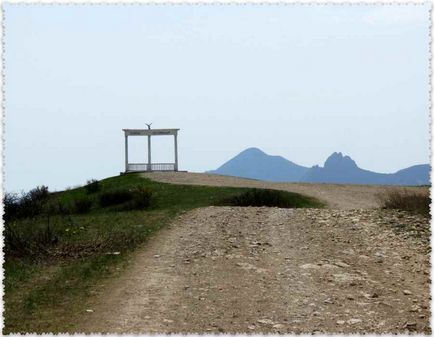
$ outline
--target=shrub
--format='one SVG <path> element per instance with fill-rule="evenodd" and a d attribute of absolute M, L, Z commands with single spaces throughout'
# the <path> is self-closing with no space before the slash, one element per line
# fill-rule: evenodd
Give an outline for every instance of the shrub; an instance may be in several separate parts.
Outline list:
<path fill-rule="evenodd" d="M 151 205 L 152 198 L 153 194 L 151 190 L 147 188 L 139 187 L 138 187 L 132 191 L 133 195 L 132 199 L 122 207 L 122 210 L 139 210 L 147 208 Z"/>
<path fill-rule="evenodd" d="M 19 208 L 19 201 L 20 199 L 17 194 L 13 193 L 5 193 L 4 200 L 3 198 L 4 204 L 4 220 L 7 222 L 14 218 L 18 218 Z"/>
<path fill-rule="evenodd" d="M 224 200 L 219 204 L 233 206 L 250 206 L 259 207 L 263 206 L 272 207 L 288 208 L 305 207 L 320 207 L 323 205 L 315 199 L 295 193 L 283 191 L 264 189 L 250 189 L 244 192 Z"/>
<path fill-rule="evenodd" d="M 430 196 L 428 191 L 414 191 L 404 190 L 392 189 L 382 193 L 378 195 L 380 202 L 381 207 L 385 209 L 395 209 L 416 212 L 424 215 L 429 216 L 431 200 Z"/>
<path fill-rule="evenodd" d="M 27 197 L 32 200 L 35 201 L 46 201 L 49 195 L 48 187 L 43 185 L 41 186 L 39 186 L 31 190 L 27 193 Z"/>
<path fill-rule="evenodd" d="M 132 200 L 134 196 L 132 191 L 126 190 L 119 190 L 115 191 L 103 192 L 100 196 L 99 201 L 101 206 L 104 207 L 115 205 L 118 205 L 126 202 Z"/>
<path fill-rule="evenodd" d="M 22 196 L 19 202 L 20 208 L 21 217 L 33 217 L 38 215 L 42 212 L 48 198 L 49 194 L 48 187 L 44 186 L 38 186 Z"/>
<path fill-rule="evenodd" d="M 51 215 L 55 214 L 62 215 L 69 215 L 74 212 L 73 211 L 73 206 L 64 202 L 63 202 L 58 198 L 54 198 L 48 202 L 47 207 L 47 213 Z"/>
<path fill-rule="evenodd" d="M 20 197 L 18 195 L 11 193 L 6 193 L 4 199 L 5 213 L 4 217 L 5 221 L 9 221 L 12 219 L 18 218 L 33 217 L 39 215 L 43 211 L 49 196 L 48 187 L 44 186 L 39 186 L 26 193 L 22 193 Z"/>
<path fill-rule="evenodd" d="M 91 194 L 100 191 L 101 187 L 99 181 L 95 179 L 92 179 L 87 181 L 87 185 L 85 185 L 85 187 L 87 194 Z"/>
<path fill-rule="evenodd" d="M 234 196 L 231 201 L 232 205 L 237 206 L 280 206 L 284 203 L 280 191 L 279 191 L 253 189 L 245 192 L 241 194 Z"/>
<path fill-rule="evenodd" d="M 46 226 L 36 228 L 32 228 L 20 226 L 15 226 L 15 223 L 11 224 L 5 222 L 4 239 L 5 246 L 4 251 L 7 256 L 26 257 L 35 257 L 41 255 L 45 255 L 49 253 L 49 249 L 57 244 L 59 239 L 58 236 L 51 228 L 48 219 Z"/>
<path fill-rule="evenodd" d="M 21 256 L 28 255 L 29 247 L 29 243 L 21 237 L 21 235 L 7 222 L 5 222 L 4 237 L 4 245 L 5 243 L 4 250 L 6 256 L 12 255 L 13 256 Z"/>
<path fill-rule="evenodd" d="M 92 201 L 90 199 L 86 198 L 84 198 L 80 199 L 74 200 L 74 209 L 76 213 L 82 213 L 80 214 L 86 213 L 90 211 L 92 205 Z"/>

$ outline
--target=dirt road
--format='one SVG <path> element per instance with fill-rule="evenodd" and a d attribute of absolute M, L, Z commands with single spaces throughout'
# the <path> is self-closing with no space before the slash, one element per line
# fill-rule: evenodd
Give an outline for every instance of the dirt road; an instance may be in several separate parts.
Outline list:
<path fill-rule="evenodd" d="M 150 173 L 145 173 L 142 175 L 155 181 L 178 184 L 218 186 L 246 187 L 275 189 L 299 193 L 317 198 L 327 203 L 330 208 L 345 209 L 361 209 L 374 208 L 378 207 L 378 194 L 386 190 L 393 189 L 422 189 L 426 190 L 426 187 L 412 187 L 408 188 L 404 187 L 373 185 L 355 185 L 333 184 L 288 183 L 280 183 L 268 182 L 250 179 L 202 173 L 180 172 L 154 172 Z"/>
<path fill-rule="evenodd" d="M 185 213 L 169 226 L 158 233 L 136 254 L 128 270 L 106 287 L 105 292 L 86 309 L 92 310 L 75 330 L 83 332 L 136 333 L 168 332 L 189 333 L 276 333 L 366 332 L 377 333 L 414 332 L 429 333 L 429 244 L 392 229 L 395 224 L 427 225 L 428 219 L 392 212 L 373 210 L 289 209 L 266 208 L 206 207 Z"/>

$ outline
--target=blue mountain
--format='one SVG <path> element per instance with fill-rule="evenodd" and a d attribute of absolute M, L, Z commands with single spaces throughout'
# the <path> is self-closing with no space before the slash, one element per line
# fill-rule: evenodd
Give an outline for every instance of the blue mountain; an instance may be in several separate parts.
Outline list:
<path fill-rule="evenodd" d="M 431 166 L 427 164 L 422 164 L 420 165 L 416 165 L 399 171 L 394 174 L 393 180 L 393 184 L 400 185 L 430 185 L 430 176 Z"/>
<path fill-rule="evenodd" d="M 290 182 L 295 182 L 300 181 L 301 177 L 308 171 L 308 168 L 296 164 L 280 156 L 272 156 L 265 153 L 257 148 L 248 148 L 224 164 L 214 171 L 207 171 L 210 173 L 233 176 L 277 182 L 281 181 Z"/>
<path fill-rule="evenodd" d="M 336 152 L 329 156 L 325 162 L 323 167 L 317 166 L 309 168 L 296 164 L 280 156 L 271 156 L 256 148 L 250 148 L 245 150 L 215 170 L 207 172 L 210 173 L 256 179 L 277 182 L 297 182 L 320 183 L 363 184 L 404 185 L 430 185 L 430 165 L 426 164 L 412 166 L 391 174 L 379 173 L 359 168 L 354 160 L 348 156 L 344 156 L 341 152 Z"/>
<path fill-rule="evenodd" d="M 358 167 L 355 161 L 348 156 L 344 156 L 340 153 L 335 152 L 330 156 L 327 159 L 324 164 L 324 167 L 314 166 L 302 177 L 301 181 L 305 182 L 326 183 L 358 184 L 391 184 L 393 174 L 388 174 L 378 173 L 362 169 Z"/>

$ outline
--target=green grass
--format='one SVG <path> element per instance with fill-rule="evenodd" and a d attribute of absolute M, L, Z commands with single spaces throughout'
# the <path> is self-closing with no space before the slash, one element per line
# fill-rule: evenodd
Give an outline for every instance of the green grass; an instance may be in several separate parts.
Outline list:
<path fill-rule="evenodd" d="M 85 314 L 86 304 L 98 284 L 120 272 L 137 246 L 141 244 L 180 213 L 199 207 L 228 204 L 237 199 L 243 199 L 252 190 L 242 188 L 175 185 L 156 182 L 143 178 L 138 174 L 129 174 L 109 178 L 101 181 L 99 191 L 89 194 L 84 187 L 49 194 L 49 203 L 59 202 L 65 205 L 74 205 L 75 200 L 87 198 L 93 203 L 87 214 L 52 215 L 41 215 L 33 219 L 23 219 L 14 221 L 9 224 L 14 230 L 29 246 L 27 254 L 14 256 L 6 255 L 4 264 L 5 276 L 4 314 L 5 322 L 3 333 L 20 332 L 74 332 L 73 321 L 79 321 L 81 315 Z M 99 203 L 100 195 L 105 192 L 133 189 L 138 187 L 146 188 L 152 191 L 151 206 L 145 210 L 120 211 L 117 206 L 101 207 Z M 275 191 L 266 193 L 268 202 L 278 194 L 278 200 L 290 200 L 295 207 L 323 207 L 317 200 L 292 193 Z M 30 243 L 37 242 L 41 233 L 45 233 L 48 222 L 56 242 L 50 245 L 43 244 L 41 248 Z M 119 255 L 109 254 L 115 252 Z"/>

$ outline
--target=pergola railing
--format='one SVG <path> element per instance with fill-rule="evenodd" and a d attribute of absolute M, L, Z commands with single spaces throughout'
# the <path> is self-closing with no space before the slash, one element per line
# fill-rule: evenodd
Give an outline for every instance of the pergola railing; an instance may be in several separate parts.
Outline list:
<path fill-rule="evenodd" d="M 173 163 L 152 163 L 149 168 L 149 164 L 143 163 L 128 163 L 127 166 L 127 171 L 134 171 L 138 172 L 143 171 L 175 171 L 175 164 Z"/>

